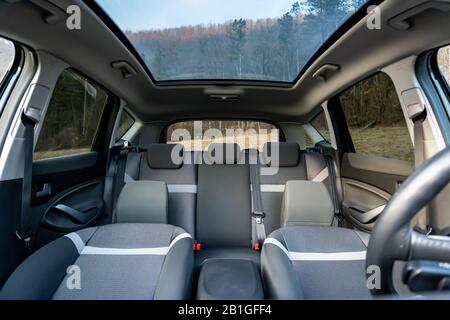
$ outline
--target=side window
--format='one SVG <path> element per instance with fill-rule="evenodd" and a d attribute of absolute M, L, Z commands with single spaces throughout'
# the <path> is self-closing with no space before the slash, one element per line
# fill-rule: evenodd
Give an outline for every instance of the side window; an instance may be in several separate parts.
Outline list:
<path fill-rule="evenodd" d="M 126 111 L 122 112 L 122 113 L 116 133 L 115 142 L 119 141 L 125 134 L 133 125 L 135 122 L 134 118 Z"/>
<path fill-rule="evenodd" d="M 370 78 L 363 81 L 357 84 L 340 95 L 340 100 L 354 146 L 356 152 L 370 156 L 377 156 L 414 162 L 414 150 L 398 97 L 393 83 L 389 76 L 380 72 Z"/>
<path fill-rule="evenodd" d="M 94 83 L 72 70 L 65 70 L 58 80 L 53 92 L 39 137 L 34 155 L 34 160 L 44 159 L 89 152 L 93 143 L 100 120 L 102 114 L 108 99 L 108 95 L 106 91 Z"/>
<path fill-rule="evenodd" d="M 5 39 L 1 38 L 0 39 L 0 86 L 3 82 L 3 81 L 13 64 L 15 56 L 15 49 L 13 43 Z"/>
<path fill-rule="evenodd" d="M 440 49 L 439 48 L 438 55 L 438 64 L 439 68 L 447 82 L 450 86 L 450 46 L 447 46 Z"/>
<path fill-rule="evenodd" d="M 330 133 L 326 116 L 324 111 L 323 111 L 311 121 L 311 125 L 317 130 L 327 143 L 331 141 Z"/>

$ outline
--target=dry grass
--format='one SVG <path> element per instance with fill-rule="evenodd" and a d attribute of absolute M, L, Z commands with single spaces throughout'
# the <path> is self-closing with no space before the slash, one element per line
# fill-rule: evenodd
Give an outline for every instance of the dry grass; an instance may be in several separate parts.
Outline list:
<path fill-rule="evenodd" d="M 356 151 L 363 154 L 403 160 L 413 162 L 414 160 L 414 151 L 409 133 L 404 127 L 375 127 L 377 128 L 360 129 L 354 128 L 350 128 L 350 130 Z"/>
<path fill-rule="evenodd" d="M 168 144 L 182 144 L 187 151 L 206 151 L 211 143 L 238 143 L 241 149 L 258 149 L 262 152 L 263 147 L 266 142 L 278 141 L 278 133 L 275 138 L 268 134 L 259 134 L 257 135 L 239 135 L 232 137 L 227 137 L 211 139 L 194 140 L 176 141 L 169 141 Z"/>
<path fill-rule="evenodd" d="M 34 153 L 33 158 L 35 160 L 40 160 L 44 159 L 60 157 L 64 156 L 73 155 L 89 152 L 91 148 L 80 148 L 76 149 L 57 150 L 49 151 L 39 151 Z"/>

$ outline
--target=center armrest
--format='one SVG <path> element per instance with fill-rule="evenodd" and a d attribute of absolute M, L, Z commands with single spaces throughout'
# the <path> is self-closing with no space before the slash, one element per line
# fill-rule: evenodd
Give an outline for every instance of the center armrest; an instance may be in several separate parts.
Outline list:
<path fill-rule="evenodd" d="M 254 263 L 248 260 L 232 259 L 216 259 L 209 260 L 204 263 L 200 272 L 197 295 L 197 300 L 257 300 L 264 299 L 264 294 L 260 274 Z"/>

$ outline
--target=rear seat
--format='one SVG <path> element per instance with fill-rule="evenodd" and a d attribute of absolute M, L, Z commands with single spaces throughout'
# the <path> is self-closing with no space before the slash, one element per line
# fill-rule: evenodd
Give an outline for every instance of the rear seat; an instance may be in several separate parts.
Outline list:
<path fill-rule="evenodd" d="M 146 152 L 139 153 L 133 152 L 129 153 L 126 166 L 125 178 L 125 182 L 137 180 L 144 180 L 161 181 L 166 183 L 169 192 L 168 203 L 169 215 L 168 213 L 169 224 L 183 228 L 195 238 L 195 216 L 196 204 L 197 182 L 197 167 L 194 160 L 196 155 L 191 152 L 185 152 L 181 145 L 169 144 L 150 144 Z M 180 149 L 179 155 L 181 159 L 184 159 L 182 163 L 174 163 L 171 156 L 173 151 L 176 152 L 175 147 Z"/>
<path fill-rule="evenodd" d="M 248 165 L 238 163 L 242 158 L 242 154 L 237 144 L 211 144 L 204 160 L 208 162 L 208 156 L 210 162 L 201 164 L 198 169 L 198 182 L 199 182 L 197 199 L 198 203 L 197 210 L 197 240 L 206 247 L 241 247 L 250 246 L 251 242 L 251 219 L 250 184 L 249 169 Z M 219 150 L 223 150 L 223 157 L 218 157 L 214 158 L 214 153 Z"/>
<path fill-rule="evenodd" d="M 129 153 L 126 169 L 125 181 L 144 180 L 162 181 L 167 183 L 169 192 L 169 224 L 181 227 L 191 234 L 204 249 L 196 255 L 197 268 L 206 260 L 226 258 L 251 260 L 259 265 L 259 253 L 251 249 L 252 236 L 251 215 L 251 197 L 249 159 L 251 155 L 241 150 L 237 144 L 211 144 L 207 152 L 203 153 L 202 164 L 196 165 L 200 153 L 180 152 L 185 160 L 182 164 L 173 164 L 171 155 L 177 145 L 165 144 L 150 144 L 146 153 Z M 267 235 L 280 228 L 283 195 L 286 183 L 290 180 L 306 180 L 323 182 L 330 192 L 331 188 L 327 164 L 324 156 L 318 153 L 302 151 L 297 143 L 280 142 L 276 146 L 272 143 L 267 143 L 264 147 L 264 154 L 268 156 L 263 162 L 270 158 L 271 152 L 275 147 L 279 147 L 279 169 L 275 175 L 260 175 L 263 207 L 266 216 L 264 220 Z M 222 158 L 215 154 L 215 150 L 222 150 Z"/>
<path fill-rule="evenodd" d="M 247 259 L 259 264 L 259 254 L 251 249 L 251 207 L 250 176 L 248 163 L 245 163 L 245 155 L 236 144 L 211 144 L 204 158 L 207 163 L 201 164 L 198 169 L 197 220 L 197 241 L 205 248 L 196 255 L 196 262 L 197 268 L 205 261 L 209 259 Z M 222 158 L 217 155 L 216 150 L 222 150 Z"/>
<path fill-rule="evenodd" d="M 270 234 L 271 232 L 280 228 L 280 216 L 282 209 L 282 201 L 286 183 L 290 180 L 306 180 L 320 182 L 324 183 L 328 191 L 332 194 L 331 185 L 327 163 L 324 156 L 316 152 L 312 152 L 302 151 L 297 143 L 283 142 L 278 143 L 266 143 L 264 146 L 264 154 L 270 159 L 271 153 L 277 146 L 279 150 L 279 167 L 278 172 L 274 175 L 261 175 L 260 180 L 263 206 L 266 217 L 264 220 L 266 230 L 266 234 Z M 264 160 L 263 163 L 268 163 L 268 160 Z"/>

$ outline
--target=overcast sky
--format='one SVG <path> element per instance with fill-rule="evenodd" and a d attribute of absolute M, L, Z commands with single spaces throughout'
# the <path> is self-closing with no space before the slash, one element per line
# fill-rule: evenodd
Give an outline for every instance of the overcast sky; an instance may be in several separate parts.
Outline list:
<path fill-rule="evenodd" d="M 238 18 L 252 19 L 280 17 L 291 8 L 291 5 L 297 0 L 96 0 L 116 23 L 122 29 L 126 29 L 134 31 L 141 30 L 149 30 L 169 28 L 182 26 L 215 23 L 221 23 Z"/>

